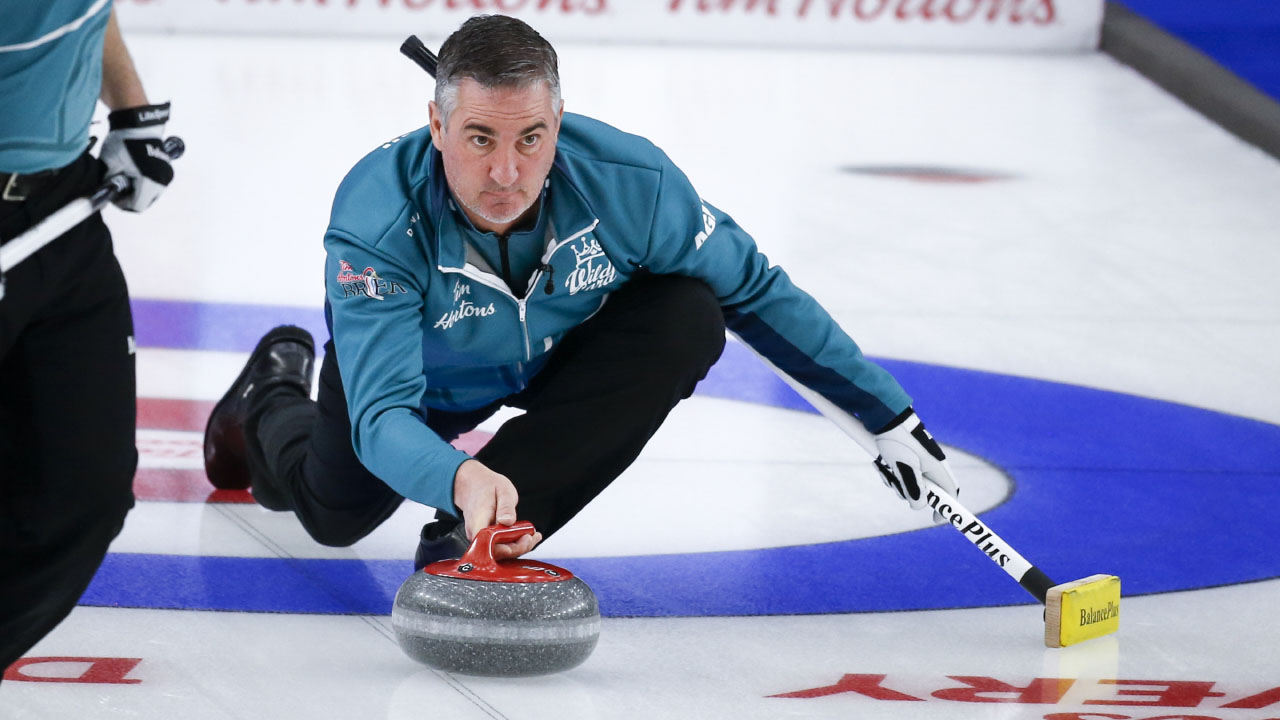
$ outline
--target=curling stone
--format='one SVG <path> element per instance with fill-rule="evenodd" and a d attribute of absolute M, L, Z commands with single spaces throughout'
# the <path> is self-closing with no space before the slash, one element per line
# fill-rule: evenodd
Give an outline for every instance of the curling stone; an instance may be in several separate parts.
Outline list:
<path fill-rule="evenodd" d="M 583 581 L 561 567 L 526 559 L 494 560 L 493 544 L 514 541 L 535 531 L 531 523 L 520 522 L 509 527 L 496 525 L 481 530 L 462 559 L 436 561 L 411 575 L 398 590 L 392 612 L 393 629 L 402 650 L 413 659 L 437 669 L 465 674 L 506 677 L 541 675 L 567 670 L 580 664 L 594 651 L 600 632 L 600 614 L 594 593 Z"/>

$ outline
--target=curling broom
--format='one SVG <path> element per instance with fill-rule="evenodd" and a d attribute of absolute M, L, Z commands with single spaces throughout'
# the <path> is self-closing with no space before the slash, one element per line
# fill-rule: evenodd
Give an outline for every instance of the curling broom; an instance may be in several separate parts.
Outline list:
<path fill-rule="evenodd" d="M 1120 579 L 1115 575 L 1098 574 L 1057 585 L 1040 569 L 1027 560 L 954 497 L 926 478 L 920 477 L 929 506 L 1045 606 L 1044 619 L 1044 640 L 1047 647 L 1062 647 L 1114 633 L 1118 630 L 1121 589 Z M 837 409 L 832 403 L 779 370 L 761 356 L 766 364 L 816 409 L 862 446 L 873 458 L 879 455 L 874 438 L 856 419 Z"/>

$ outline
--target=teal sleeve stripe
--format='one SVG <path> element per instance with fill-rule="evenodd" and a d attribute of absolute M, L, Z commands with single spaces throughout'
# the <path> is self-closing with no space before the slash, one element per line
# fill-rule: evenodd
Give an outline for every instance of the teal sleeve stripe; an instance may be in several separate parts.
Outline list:
<path fill-rule="evenodd" d="M 843 411 L 858 418 L 864 426 L 873 431 L 884 426 L 909 405 L 911 400 L 890 374 L 863 357 L 858 358 L 866 367 L 867 375 L 876 381 L 877 387 L 862 388 L 834 369 L 819 364 L 811 357 L 799 349 L 755 314 L 725 308 L 726 326 L 777 367 L 827 399 Z"/>
<path fill-rule="evenodd" d="M 72 21 L 54 29 L 35 39 L 25 42 L 0 46 L 0 53 L 15 52 L 30 50 L 57 40 L 65 35 L 75 32 L 106 7 L 110 4 L 111 0 L 97 0 L 84 14 Z"/>

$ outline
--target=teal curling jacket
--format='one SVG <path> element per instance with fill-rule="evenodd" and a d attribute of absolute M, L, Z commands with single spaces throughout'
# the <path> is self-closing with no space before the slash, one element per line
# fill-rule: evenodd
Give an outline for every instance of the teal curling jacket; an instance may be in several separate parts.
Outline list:
<path fill-rule="evenodd" d="M 104 36 L 111 10 L 111 0 L 0 0 L 0 173 L 31 173 L 63 167 L 76 160 L 88 148 L 90 123 L 101 91 Z"/>
<path fill-rule="evenodd" d="M 597 311 L 614 291 L 639 272 L 692 276 L 706 282 L 720 300 L 728 328 L 776 367 L 875 431 L 910 405 L 910 398 L 889 374 L 869 360 L 814 299 L 793 285 L 783 269 L 771 266 L 750 237 L 729 216 L 702 200 L 684 174 L 652 143 L 586 117 L 565 113 L 538 220 L 546 248 L 520 299 L 465 238 L 476 231 L 454 203 L 445 181 L 442 159 L 425 127 L 375 149 L 351 170 L 337 191 L 326 236 L 326 312 L 346 393 L 356 455 L 370 471 L 407 498 L 457 514 L 452 492 L 455 469 L 469 457 L 440 438 L 425 423 L 432 412 L 477 410 L 524 388 L 570 331 Z"/>

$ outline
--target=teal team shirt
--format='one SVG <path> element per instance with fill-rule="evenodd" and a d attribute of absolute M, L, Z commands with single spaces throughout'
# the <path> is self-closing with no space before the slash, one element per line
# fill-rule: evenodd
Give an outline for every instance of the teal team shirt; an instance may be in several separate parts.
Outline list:
<path fill-rule="evenodd" d="M 493 264 L 494 253 L 476 250 L 494 239 L 480 237 L 454 202 L 446 184 L 440 155 L 425 127 L 374 150 L 351 170 L 337 191 L 326 236 L 326 311 L 347 399 L 356 454 L 369 470 L 408 499 L 456 513 L 451 492 L 456 468 L 469 457 L 435 434 L 426 424 L 432 413 L 478 410 L 524 388 L 568 333 L 601 308 L 610 293 L 641 272 L 690 276 L 705 281 L 720 301 L 729 329 L 768 361 L 874 432 L 910 405 L 910 398 L 887 372 L 868 360 L 821 306 L 760 252 L 753 239 L 725 213 L 701 199 L 686 176 L 653 143 L 586 117 L 566 112 L 532 238 L 542 256 L 530 267 L 526 294 L 512 293 Z"/>
<path fill-rule="evenodd" d="M 111 8 L 111 0 L 0 0 L 0 172 L 32 173 L 67 166 L 88 148 L 90 123 L 101 91 L 103 40 Z"/>

